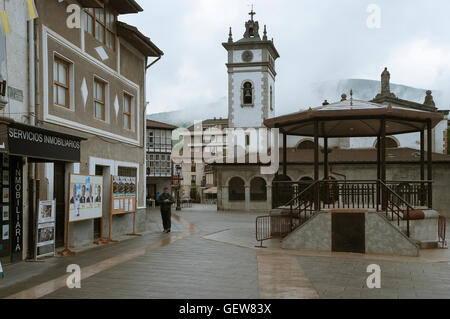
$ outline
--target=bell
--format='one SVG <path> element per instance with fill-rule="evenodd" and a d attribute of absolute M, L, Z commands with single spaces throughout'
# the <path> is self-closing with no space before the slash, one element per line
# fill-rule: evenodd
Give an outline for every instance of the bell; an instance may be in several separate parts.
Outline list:
<path fill-rule="evenodd" d="M 251 97 L 251 94 L 250 90 L 246 90 L 245 97 Z"/>

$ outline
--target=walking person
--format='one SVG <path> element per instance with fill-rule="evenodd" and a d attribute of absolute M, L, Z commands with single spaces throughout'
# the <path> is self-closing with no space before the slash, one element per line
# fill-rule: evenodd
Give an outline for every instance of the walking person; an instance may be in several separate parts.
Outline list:
<path fill-rule="evenodd" d="M 174 202 L 173 198 L 172 197 L 169 193 L 169 189 L 165 187 L 164 192 L 164 193 L 159 196 L 159 201 L 158 201 L 160 205 L 161 213 L 163 224 L 164 232 L 166 233 L 170 233 L 171 231 L 171 207 Z"/>

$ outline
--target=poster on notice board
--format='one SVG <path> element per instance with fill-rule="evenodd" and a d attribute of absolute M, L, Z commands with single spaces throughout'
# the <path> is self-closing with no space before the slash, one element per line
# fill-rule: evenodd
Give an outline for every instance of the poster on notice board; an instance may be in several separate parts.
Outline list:
<path fill-rule="evenodd" d="M 102 196 L 103 192 L 103 176 L 94 176 L 72 175 L 70 177 L 69 215 L 69 221 L 73 222 L 94 219 L 102 217 L 103 204 L 103 200 Z"/>

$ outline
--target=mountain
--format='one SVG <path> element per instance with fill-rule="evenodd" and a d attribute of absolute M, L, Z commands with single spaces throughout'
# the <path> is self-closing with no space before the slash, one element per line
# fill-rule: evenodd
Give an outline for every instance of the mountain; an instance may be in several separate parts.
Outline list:
<path fill-rule="evenodd" d="M 345 80 L 317 82 L 311 85 L 311 89 L 307 92 L 312 92 L 312 96 L 308 97 L 308 102 L 304 101 L 298 101 L 297 105 L 311 105 L 309 101 L 317 101 L 315 105 L 319 106 L 326 99 L 330 103 L 339 101 L 343 92 L 349 96 L 350 90 L 353 90 L 354 98 L 367 101 L 371 100 L 380 92 L 381 86 L 380 81 L 360 79 L 343 79 Z M 228 105 L 227 98 L 224 97 L 216 102 L 201 106 L 186 107 L 185 109 L 173 112 L 167 112 L 148 115 L 149 119 L 166 123 L 181 127 L 189 127 L 196 121 L 201 121 L 213 118 L 227 118 Z M 426 89 L 422 89 L 401 85 L 391 83 L 391 91 L 399 98 L 416 102 L 423 103 L 426 95 Z M 440 91 L 433 91 L 433 97 L 439 109 L 446 108 L 446 96 Z M 288 110 L 288 112 L 294 112 L 299 110 Z"/>
<path fill-rule="evenodd" d="M 326 99 L 331 103 L 339 101 L 343 92 L 349 96 L 350 90 L 353 90 L 354 98 L 367 101 L 371 100 L 380 92 L 381 88 L 380 81 L 357 79 L 344 79 L 346 80 L 320 82 L 312 85 L 312 91 L 322 102 Z M 391 83 L 390 85 L 391 91 L 398 97 L 405 100 L 409 100 L 414 102 L 423 103 L 425 99 L 427 89 L 422 89 Z M 433 96 L 438 105 L 444 98 L 442 92 L 438 91 L 433 91 Z"/>
<path fill-rule="evenodd" d="M 228 106 L 227 98 L 223 97 L 216 102 L 204 105 L 192 106 L 178 111 L 158 113 L 147 115 L 148 119 L 186 128 L 192 125 L 196 121 L 202 121 L 208 119 L 215 118 L 227 118 Z"/>

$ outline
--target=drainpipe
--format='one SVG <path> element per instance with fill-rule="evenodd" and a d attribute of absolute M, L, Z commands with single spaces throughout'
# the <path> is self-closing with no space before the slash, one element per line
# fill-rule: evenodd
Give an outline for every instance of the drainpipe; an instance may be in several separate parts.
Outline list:
<path fill-rule="evenodd" d="M 34 31 L 34 20 L 30 20 L 28 23 L 28 34 L 29 56 L 29 113 L 29 125 L 35 125 L 35 104 L 36 98 L 35 94 L 36 90 L 35 81 L 36 77 L 35 76 L 35 54 Z"/>
<path fill-rule="evenodd" d="M 144 103 L 143 124 L 143 131 L 144 135 L 143 140 L 144 158 L 143 173 L 141 176 L 143 175 L 144 179 L 143 178 L 144 192 L 144 206 L 146 206 L 147 196 L 147 175 L 146 171 L 147 171 L 146 163 L 147 148 L 146 150 L 147 129 L 146 125 L 147 117 L 146 118 L 147 113 L 147 109 L 149 104 L 146 100 L 146 77 L 148 69 L 154 65 L 156 63 L 162 58 L 161 54 L 158 58 L 148 65 L 145 66 L 144 73 L 144 88 L 143 92 L 144 98 Z M 147 64 L 147 60 L 146 63 L 144 64 Z"/>
<path fill-rule="evenodd" d="M 36 60 L 35 52 L 36 54 L 35 45 L 35 20 L 30 20 L 28 23 L 28 53 L 29 51 L 28 60 L 29 58 L 28 64 L 29 84 L 28 89 L 29 93 L 28 114 L 28 123 L 35 127 L 36 123 L 35 115 L 36 111 Z M 34 250 L 36 230 L 35 228 L 37 215 L 35 217 L 36 206 L 35 208 L 36 200 L 36 190 L 35 181 L 36 165 L 27 161 L 28 189 L 28 214 L 29 226 L 28 234 L 29 238 L 28 242 L 29 244 L 27 256 L 30 259 L 35 258 L 34 254 Z"/>

